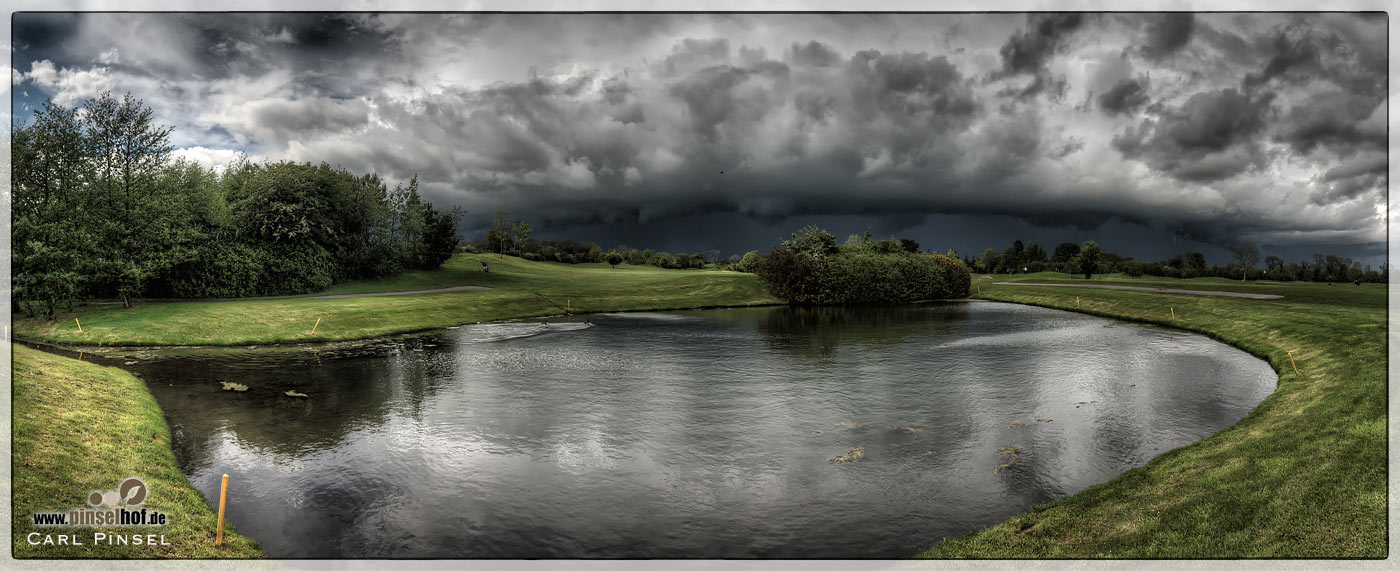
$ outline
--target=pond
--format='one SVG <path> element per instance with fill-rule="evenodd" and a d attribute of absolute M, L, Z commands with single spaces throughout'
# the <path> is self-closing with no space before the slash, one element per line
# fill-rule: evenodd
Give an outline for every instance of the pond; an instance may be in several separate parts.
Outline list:
<path fill-rule="evenodd" d="M 144 378 L 166 414 L 182 469 L 212 503 L 217 503 L 220 474 L 230 474 L 228 520 L 277 558 L 905 558 L 946 537 L 956 537 L 1093 485 L 1235 423 L 1274 389 L 1277 377 L 1266 363 L 1204 337 L 1035 307 L 983 302 L 952 302 L 899 307 L 837 308 L 769 308 L 599 315 L 474 325 L 360 346 L 151 351 L 125 357 L 126 367 Z M 220 380 L 245 384 L 247 392 L 222 391 Z"/>

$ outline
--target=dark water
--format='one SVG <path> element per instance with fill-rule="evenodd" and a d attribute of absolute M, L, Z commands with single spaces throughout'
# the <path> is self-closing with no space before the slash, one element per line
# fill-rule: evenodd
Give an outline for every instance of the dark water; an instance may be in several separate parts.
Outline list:
<path fill-rule="evenodd" d="M 143 377 L 168 415 L 183 468 L 196 487 L 216 503 L 220 473 L 231 475 L 228 519 L 273 557 L 554 558 L 637 557 L 712 558 L 899 558 L 1108 479 L 1171 448 L 1194 442 L 1235 422 L 1274 389 L 1276 375 L 1261 361 L 1205 338 L 1040 308 L 992 303 L 950 303 L 894 308 L 796 310 L 779 308 L 588 316 L 592 323 L 554 321 L 475 325 L 360 349 L 173 351 L 127 366 Z M 222 392 L 219 379 L 248 384 L 247 393 Z M 858 447 L 864 456 L 849 464 L 829 461 Z M 310 396 L 302 400 L 281 394 L 292 389 Z"/>

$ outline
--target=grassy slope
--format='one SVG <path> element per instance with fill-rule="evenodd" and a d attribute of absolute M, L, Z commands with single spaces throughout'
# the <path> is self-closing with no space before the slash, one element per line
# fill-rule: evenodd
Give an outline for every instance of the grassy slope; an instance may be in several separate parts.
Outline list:
<path fill-rule="evenodd" d="M 647 266 L 592 264 L 571 265 L 546 262 L 527 262 L 511 256 L 460 254 L 436 271 L 407 273 L 390 279 L 343 283 L 322 294 L 358 293 L 428 289 L 462 285 L 483 285 L 494 290 L 342 299 L 281 299 L 266 301 L 146 304 L 129 310 L 111 305 L 82 307 L 51 322 L 30 318 L 15 321 L 17 338 L 69 345 L 237 345 L 358 339 L 497 319 L 560 314 L 566 306 L 581 312 L 754 305 L 777 302 L 766 294 L 754 275 L 734 272 L 664 270 Z M 481 258 L 491 265 L 491 273 L 479 272 Z M 79 332 L 73 318 L 79 319 L 85 332 Z M 310 333 L 318 318 L 315 336 Z"/>
<path fill-rule="evenodd" d="M 1041 558 L 1385 557 L 1387 553 L 1386 422 L 1386 285 L 1243 283 L 1216 279 L 1189 280 L 1112 278 L 1106 281 L 1188 289 L 1208 289 L 1283 294 L 1285 299 L 1270 301 L 1083 288 L 1043 288 L 990 285 L 1007 277 L 974 278 L 982 298 L 1032 304 L 1168 325 L 1205 333 L 1266 359 L 1281 374 L 1277 390 L 1236 425 L 1189 446 L 1171 451 L 1115 479 L 968 536 L 939 543 L 920 556 L 934 558 Z M 1013 277 L 1013 281 L 1071 282 L 1062 273 Z M 1286 353 L 1292 349 L 1302 376 L 1295 376 Z"/>
<path fill-rule="evenodd" d="M 168 443 L 170 436 L 162 413 L 142 382 L 126 372 L 45 353 L 13 345 L 13 555 L 17 558 L 42 557 L 71 558 L 242 558 L 262 556 L 255 543 L 234 532 L 226 521 L 224 546 L 214 547 L 216 514 L 180 472 Z M 170 515 L 171 522 L 163 528 L 32 528 L 29 514 L 36 511 L 61 511 L 84 505 L 90 490 L 111 490 L 131 474 L 143 478 L 151 490 L 146 506 Z M 170 546 L 92 545 L 94 531 L 116 534 L 163 534 Z M 32 531 L 53 534 L 76 534 L 85 546 L 31 546 L 25 538 Z"/>

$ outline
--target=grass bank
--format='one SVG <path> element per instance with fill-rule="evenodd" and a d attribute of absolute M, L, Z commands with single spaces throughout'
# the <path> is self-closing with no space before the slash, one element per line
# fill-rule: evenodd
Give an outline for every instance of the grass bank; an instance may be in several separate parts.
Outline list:
<path fill-rule="evenodd" d="M 352 340 L 491 320 L 560 314 L 569 309 L 576 313 L 776 304 L 753 274 L 704 270 L 666 270 L 648 266 L 531 262 L 508 256 L 459 254 L 438 270 L 411 272 L 388 279 L 345 283 L 314 295 L 409 291 L 465 285 L 487 286 L 494 289 L 417 295 L 329 299 L 284 298 L 213 303 L 147 303 L 131 309 L 110 305 L 83 306 L 50 321 L 34 318 L 17 319 L 14 326 L 16 338 L 63 345 L 238 345 Z M 483 259 L 491 266 L 489 274 L 479 271 Z"/>
<path fill-rule="evenodd" d="M 169 444 L 170 436 L 163 414 L 141 380 L 119 369 L 97 366 L 15 345 L 13 351 L 12 554 L 17 558 L 254 558 L 262 556 L 255 543 L 233 531 L 226 521 L 223 546 L 215 546 L 216 513 L 181 473 Z M 149 485 L 149 495 L 143 506 L 170 515 L 169 523 L 162 528 L 34 528 L 30 514 L 37 511 L 62 511 L 85 506 L 89 491 L 114 490 L 128 476 L 139 476 Z M 93 532 L 112 534 L 163 534 L 168 545 L 143 546 L 94 544 Z M 86 545 L 30 545 L 29 534 L 33 532 L 49 535 L 73 534 Z"/>
<path fill-rule="evenodd" d="M 1262 357 L 1281 373 L 1277 390 L 1234 426 L 1194 444 L 1168 452 L 1112 480 L 975 533 L 936 544 L 919 556 L 929 558 L 1088 558 L 1385 557 L 1387 553 L 1387 493 L 1386 290 L 1384 284 L 1338 285 L 1232 281 L 1217 279 L 1176 280 L 1109 276 L 1088 283 L 1116 283 L 1187 289 L 1238 291 L 1284 295 L 1279 301 L 1100 289 L 993 285 L 1007 276 L 978 277 L 972 288 L 981 298 L 1050 307 L 1163 325 L 1203 333 Z M 1011 281 L 1086 283 L 1060 273 L 1011 277 Z M 1292 351 L 1300 375 L 1295 375 L 1287 353 Z"/>

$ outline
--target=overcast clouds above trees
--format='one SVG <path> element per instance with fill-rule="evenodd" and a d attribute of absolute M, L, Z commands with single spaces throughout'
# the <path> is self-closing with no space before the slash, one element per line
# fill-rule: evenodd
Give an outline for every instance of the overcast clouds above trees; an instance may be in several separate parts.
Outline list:
<path fill-rule="evenodd" d="M 141 97 L 173 131 L 176 154 L 217 166 L 241 152 L 260 158 L 332 163 L 402 182 L 417 173 L 426 199 L 468 209 L 464 231 L 484 231 L 492 212 L 503 208 L 550 233 L 614 224 L 619 242 L 680 220 L 723 220 L 785 236 L 795 216 L 860 215 L 883 231 L 933 232 L 949 216 L 1020 221 L 1046 229 L 1145 228 L 1152 235 L 1214 244 L 1226 251 L 1241 242 L 1322 251 L 1380 245 L 1385 236 L 1387 27 L 1384 17 L 1345 14 L 631 15 L 17 14 L 14 21 L 15 114 L 22 122 L 45 97 L 70 106 L 109 89 Z M 688 246 L 740 252 L 768 245 L 716 241 Z M 954 240 L 915 234 L 931 247 Z M 1107 239 L 1104 248 L 1134 253 Z"/>

